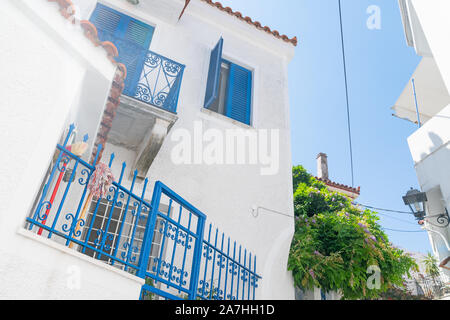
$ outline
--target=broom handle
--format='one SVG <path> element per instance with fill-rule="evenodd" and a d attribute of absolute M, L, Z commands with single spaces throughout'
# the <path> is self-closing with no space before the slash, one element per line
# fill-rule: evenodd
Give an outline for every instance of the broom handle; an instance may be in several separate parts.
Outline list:
<path fill-rule="evenodd" d="M 45 225 L 49 215 L 51 206 L 53 206 L 53 203 L 57 193 L 62 179 L 65 173 L 65 170 L 67 166 L 67 163 L 64 163 L 63 166 L 64 169 L 61 171 L 59 175 L 55 186 L 50 199 L 50 208 L 47 209 L 45 215 L 47 216 L 46 217 L 42 222 L 43 225 Z M 38 233 L 38 235 L 42 235 L 43 229 L 44 228 L 40 227 Z"/>
<path fill-rule="evenodd" d="M 85 216 L 88 209 L 90 203 L 93 197 L 93 193 L 91 192 L 90 192 L 88 197 L 86 201 L 80 216 L 80 219 L 84 219 Z M 75 230 L 73 234 L 75 235 L 78 231 L 80 228 L 79 224 L 77 223 Z M 69 248 L 73 248 L 73 243 L 72 241 L 69 245 Z"/>

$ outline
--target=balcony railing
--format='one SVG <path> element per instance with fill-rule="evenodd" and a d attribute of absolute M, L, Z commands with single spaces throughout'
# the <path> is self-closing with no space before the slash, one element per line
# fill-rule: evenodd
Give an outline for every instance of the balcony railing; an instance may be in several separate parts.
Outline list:
<path fill-rule="evenodd" d="M 137 44 L 117 37 L 113 34 L 102 29 L 98 29 L 98 37 L 103 41 L 110 41 L 117 47 L 119 54 L 116 60 L 124 64 L 127 68 L 127 77 L 125 80 L 125 87 L 123 94 L 146 103 L 176 114 L 179 95 L 185 66 L 175 61 L 156 53 L 143 48 Z"/>
<path fill-rule="evenodd" d="M 111 155 L 108 164 L 98 165 L 98 156 L 102 147 L 100 144 L 93 165 L 73 153 L 77 148 L 69 144 L 74 128 L 72 124 L 63 143 L 58 145 L 48 172 L 26 224 L 27 229 L 79 252 L 146 280 L 147 284 L 142 287 L 140 298 L 145 300 L 158 298 L 167 299 L 236 300 L 254 300 L 260 277 L 256 271 L 256 256 L 211 225 L 206 229 L 206 215 L 161 182 L 155 183 L 151 200 L 146 195 L 148 178 L 140 185 L 136 182 L 137 170 L 132 174 L 131 181 L 126 181 L 125 175 L 126 163 L 122 163 L 119 178 L 104 186 L 105 194 L 93 193 L 91 182 L 104 180 L 100 176 L 106 166 L 111 169 L 115 156 Z M 88 138 L 86 135 L 83 142 L 87 143 Z"/>

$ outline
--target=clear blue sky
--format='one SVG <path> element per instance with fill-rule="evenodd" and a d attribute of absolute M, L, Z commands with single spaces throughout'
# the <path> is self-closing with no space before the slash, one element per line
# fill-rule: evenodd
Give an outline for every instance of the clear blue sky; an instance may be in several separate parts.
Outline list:
<path fill-rule="evenodd" d="M 417 179 L 406 140 L 417 128 L 412 123 L 393 117 L 390 108 L 396 101 L 420 61 L 414 50 L 406 45 L 398 3 L 392 0 L 342 0 L 342 4 L 347 60 L 353 143 L 355 186 L 361 186 L 360 203 L 377 207 L 406 211 L 401 198 L 411 186 L 418 187 Z M 291 37 L 296 36 L 300 39 L 295 58 L 291 63 L 289 72 L 293 159 L 293 164 L 301 164 L 311 173 L 316 174 L 316 155 L 320 152 L 327 153 L 331 179 L 337 182 L 351 185 L 350 161 L 339 21 L 338 0 L 221 0 L 223 4 Z M 426 233 L 406 233 L 386 231 L 394 244 L 408 250 L 424 252 L 432 251 Z M 411 215 L 381 212 L 381 224 L 384 228 L 420 231 L 419 227 Z M 381 30 L 369 30 L 365 24 L 369 16 L 366 11 L 371 4 L 381 7 Z"/>

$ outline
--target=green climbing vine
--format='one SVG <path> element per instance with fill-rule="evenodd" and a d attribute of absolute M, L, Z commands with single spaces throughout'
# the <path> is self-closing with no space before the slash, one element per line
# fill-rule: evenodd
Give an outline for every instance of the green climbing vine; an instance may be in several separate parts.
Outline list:
<path fill-rule="evenodd" d="M 350 199 L 342 194 L 329 191 L 325 184 L 308 174 L 302 166 L 293 167 L 294 207 L 296 219 L 295 226 L 295 233 L 291 246 L 288 267 L 292 272 L 296 286 L 305 290 L 319 287 L 326 291 L 338 291 L 346 299 L 375 299 L 391 288 L 403 285 L 403 275 L 409 275 L 410 270 L 418 269 L 415 261 L 401 250 L 392 246 L 387 237 L 377 222 L 379 220 L 376 213 L 368 210 L 362 210 L 352 204 Z M 376 283 L 376 276 L 371 279 L 375 269 L 381 272 Z"/>

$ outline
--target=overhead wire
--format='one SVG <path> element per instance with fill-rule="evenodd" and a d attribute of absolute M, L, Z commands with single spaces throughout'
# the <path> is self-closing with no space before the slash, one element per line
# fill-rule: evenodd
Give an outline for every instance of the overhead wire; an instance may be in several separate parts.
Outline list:
<path fill-rule="evenodd" d="M 366 205 L 360 203 L 354 202 L 357 204 L 366 208 L 376 210 L 388 212 L 398 213 L 411 215 L 412 214 L 411 212 L 396 210 L 392 209 L 388 209 L 380 208 L 372 206 Z"/>
<path fill-rule="evenodd" d="M 383 228 L 384 230 L 396 232 L 411 233 L 422 233 L 427 231 L 423 230 L 419 230 L 421 231 L 417 230 L 418 231 L 412 230 L 402 230 L 386 228 Z"/>
<path fill-rule="evenodd" d="M 340 34 L 341 32 L 341 45 L 343 62 L 344 76 L 346 103 L 347 118 L 348 134 L 349 145 L 350 159 L 351 173 L 352 183 L 352 187 L 354 187 L 354 172 L 353 149 L 351 127 L 350 107 L 349 98 L 348 80 L 346 59 L 345 46 L 343 25 L 341 0 L 338 0 L 339 8 Z M 366 208 L 387 212 L 406 214 L 411 214 L 410 212 L 388 209 L 379 208 L 360 204 L 358 204 Z M 397 229 L 383 228 L 385 230 L 396 232 L 406 232 L 411 233 L 426 232 L 422 230 L 418 231 L 414 230 L 401 230 Z M 391 216 L 386 214 L 380 213 L 382 215 L 404 222 L 412 224 L 411 222 Z"/>
<path fill-rule="evenodd" d="M 341 43 L 343 63 L 344 75 L 346 102 L 347 119 L 348 133 L 349 144 L 350 158 L 351 171 L 352 187 L 354 187 L 354 171 L 353 156 L 352 135 L 351 131 L 350 110 L 349 98 L 348 81 L 347 71 L 346 56 L 345 50 L 344 33 L 343 26 L 342 11 L 341 0 L 338 0 L 339 6 L 340 31 L 341 35 Z"/>
<path fill-rule="evenodd" d="M 398 218 L 394 216 L 387 214 L 383 214 L 385 213 L 378 212 L 378 214 L 379 214 L 388 218 L 389 218 L 405 223 L 413 225 L 417 225 L 417 223 L 413 223 L 413 222 Z"/>
<path fill-rule="evenodd" d="M 416 223 L 411 222 L 385 213 L 379 212 L 380 211 L 396 213 L 399 213 L 411 215 L 413 214 L 410 212 L 396 210 L 379 208 L 362 204 L 355 202 L 356 204 L 366 208 L 371 209 L 378 211 L 377 213 L 383 216 L 406 223 L 413 225 L 416 225 Z"/>

